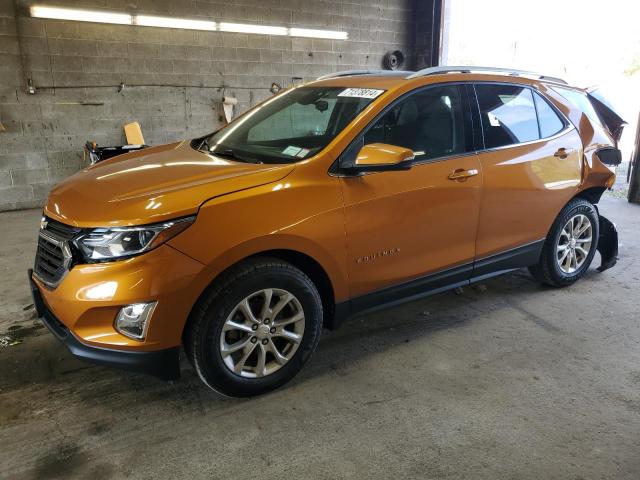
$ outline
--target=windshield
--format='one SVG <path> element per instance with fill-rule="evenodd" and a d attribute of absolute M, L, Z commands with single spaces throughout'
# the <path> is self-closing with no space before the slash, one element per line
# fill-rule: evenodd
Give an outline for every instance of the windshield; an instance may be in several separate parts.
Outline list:
<path fill-rule="evenodd" d="M 194 141 L 193 147 L 209 153 L 243 162 L 264 163 L 293 163 L 315 155 L 324 148 L 366 107 L 384 91 L 375 89 L 332 87 L 301 87 L 283 93 L 257 107 L 222 129 L 206 137 Z"/>

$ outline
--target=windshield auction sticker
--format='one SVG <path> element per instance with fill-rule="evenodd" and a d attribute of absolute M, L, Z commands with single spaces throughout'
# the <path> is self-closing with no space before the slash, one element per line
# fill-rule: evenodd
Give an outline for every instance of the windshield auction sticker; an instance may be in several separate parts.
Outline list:
<path fill-rule="evenodd" d="M 281 152 L 285 155 L 292 156 L 296 156 L 302 149 L 301 147 L 291 146 L 290 145 Z"/>
<path fill-rule="evenodd" d="M 341 97 L 345 97 L 360 98 L 375 99 L 385 91 L 378 89 L 356 88 L 347 88 L 341 92 L 336 96 Z"/>

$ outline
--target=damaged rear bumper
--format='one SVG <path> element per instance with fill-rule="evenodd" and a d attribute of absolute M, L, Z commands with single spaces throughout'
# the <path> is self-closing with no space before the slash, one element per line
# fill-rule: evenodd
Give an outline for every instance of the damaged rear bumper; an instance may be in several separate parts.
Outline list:
<path fill-rule="evenodd" d="M 600 253 L 601 257 L 601 264 L 597 270 L 602 272 L 612 267 L 617 263 L 618 257 L 618 233 L 615 224 L 603 216 L 599 215 L 599 236 L 597 249 Z"/>

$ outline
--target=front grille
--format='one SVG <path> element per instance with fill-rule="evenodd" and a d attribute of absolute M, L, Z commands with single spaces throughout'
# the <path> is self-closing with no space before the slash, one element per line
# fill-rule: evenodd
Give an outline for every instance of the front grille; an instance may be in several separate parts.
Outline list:
<path fill-rule="evenodd" d="M 46 218 L 46 225 L 44 230 L 51 233 L 64 240 L 69 240 L 73 238 L 76 234 L 80 232 L 80 229 Z"/>
<path fill-rule="evenodd" d="M 43 221 L 38 240 L 38 244 L 34 268 L 34 272 L 40 280 L 51 287 L 55 287 L 60 282 L 71 266 L 72 258 L 71 248 L 69 241 L 81 230 L 47 218 L 46 218 Z"/>

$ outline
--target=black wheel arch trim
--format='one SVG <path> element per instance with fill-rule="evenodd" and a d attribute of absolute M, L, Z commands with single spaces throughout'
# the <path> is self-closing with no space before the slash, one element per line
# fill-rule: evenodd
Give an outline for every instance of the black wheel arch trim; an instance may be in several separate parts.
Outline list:
<path fill-rule="evenodd" d="M 597 249 L 601 256 L 601 264 L 597 269 L 600 273 L 616 265 L 618 258 L 618 233 L 615 224 L 605 217 L 601 215 L 596 206 L 596 211 L 598 211 L 599 225 L 599 235 Z"/>

